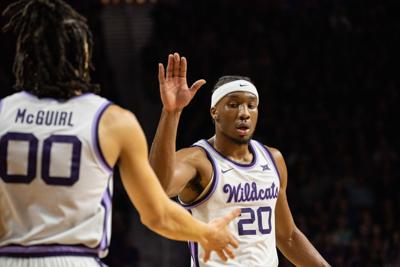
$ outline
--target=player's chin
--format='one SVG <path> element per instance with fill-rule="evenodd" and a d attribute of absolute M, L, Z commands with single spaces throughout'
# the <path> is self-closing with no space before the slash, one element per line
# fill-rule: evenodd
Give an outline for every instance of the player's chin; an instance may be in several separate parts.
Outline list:
<path fill-rule="evenodd" d="M 239 136 L 241 137 L 235 138 L 236 143 L 241 144 L 248 144 L 250 142 L 251 138 L 251 136 Z"/>

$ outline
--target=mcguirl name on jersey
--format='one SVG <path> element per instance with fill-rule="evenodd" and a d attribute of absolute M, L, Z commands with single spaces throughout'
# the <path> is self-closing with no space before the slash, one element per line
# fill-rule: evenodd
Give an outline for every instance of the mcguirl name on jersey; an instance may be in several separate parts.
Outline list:
<path fill-rule="evenodd" d="M 15 123 L 28 124 L 42 125 L 49 126 L 67 126 L 72 127 L 74 126 L 72 122 L 73 112 L 71 111 L 47 110 L 41 110 L 33 112 L 29 112 L 26 108 L 18 108 L 16 112 L 15 119 Z"/>

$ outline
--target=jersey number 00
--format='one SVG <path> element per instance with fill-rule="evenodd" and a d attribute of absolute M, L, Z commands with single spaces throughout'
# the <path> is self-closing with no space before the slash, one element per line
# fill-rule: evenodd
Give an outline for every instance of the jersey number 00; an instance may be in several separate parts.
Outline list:
<path fill-rule="evenodd" d="M 82 144 L 78 137 L 71 135 L 51 135 L 45 139 L 44 139 L 41 151 L 41 176 L 45 183 L 49 185 L 54 185 L 71 186 L 78 181 L 79 177 Z M 35 179 L 36 175 L 38 152 L 38 138 L 32 133 L 10 132 L 2 136 L 0 140 L 0 177 L 7 183 L 30 183 Z M 71 160 L 70 167 L 70 177 L 58 177 L 50 175 L 51 157 L 51 152 L 52 146 L 57 143 L 72 144 L 72 154 L 70 158 L 66 156 L 66 160 Z M 18 141 L 21 142 L 26 142 L 28 146 L 27 164 L 23 165 L 28 169 L 22 174 L 10 174 L 8 171 L 8 160 L 7 156 L 9 152 L 9 146 Z M 25 158 L 12 158 L 13 161 L 18 161 L 25 160 Z"/>

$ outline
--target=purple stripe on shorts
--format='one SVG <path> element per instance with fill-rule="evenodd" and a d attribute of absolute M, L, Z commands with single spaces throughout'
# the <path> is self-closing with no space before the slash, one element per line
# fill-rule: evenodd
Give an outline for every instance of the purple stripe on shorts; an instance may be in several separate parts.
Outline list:
<path fill-rule="evenodd" d="M 21 256 L 31 257 L 36 256 L 47 256 L 70 255 L 80 255 L 97 256 L 98 254 L 97 249 L 91 248 L 86 247 L 82 245 L 60 245 L 54 244 L 56 245 L 41 245 L 29 246 L 11 245 L 3 247 L 0 247 L 0 256 L 20 257 Z"/>
<path fill-rule="evenodd" d="M 93 122 L 92 131 L 92 137 L 94 145 L 94 149 L 97 156 L 100 162 L 104 169 L 111 173 L 113 172 L 113 168 L 108 164 L 101 150 L 100 144 L 99 141 L 98 130 L 100 119 L 104 112 L 112 103 L 110 102 L 106 102 L 99 108 L 95 115 L 94 124 Z"/>

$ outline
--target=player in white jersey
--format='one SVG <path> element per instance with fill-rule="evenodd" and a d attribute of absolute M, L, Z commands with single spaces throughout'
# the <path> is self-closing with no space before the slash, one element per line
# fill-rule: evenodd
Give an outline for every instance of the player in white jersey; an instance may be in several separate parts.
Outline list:
<path fill-rule="evenodd" d="M 147 145 L 142 129 L 133 114 L 94 94 L 99 88 L 90 83 L 89 73 L 91 44 L 91 35 L 85 20 L 69 6 L 60 0 L 33 0 L 16 2 L 5 11 L 13 17 L 6 27 L 17 33 L 17 47 L 14 68 L 18 92 L 0 100 L 0 267 L 31 267 L 104 266 L 99 259 L 106 256 L 110 240 L 112 184 L 113 167 L 118 165 L 124 186 L 132 202 L 139 212 L 142 222 L 152 230 L 168 238 L 179 240 L 189 240 L 199 242 L 206 251 L 205 259 L 214 249 L 218 254 L 227 253 L 233 257 L 231 246 L 238 246 L 226 225 L 240 213 L 235 211 L 208 224 L 196 220 L 183 208 L 169 200 L 148 162 Z"/>
<path fill-rule="evenodd" d="M 190 210 L 195 218 L 208 222 L 222 213 L 240 207 L 243 214 L 229 225 L 230 229 L 236 233 L 240 246 L 236 251 L 237 257 L 226 263 L 214 256 L 206 263 L 199 257 L 204 253 L 195 242 L 189 242 L 192 256 L 192 266 L 197 267 L 239 266 L 246 267 L 278 267 L 277 247 L 295 266 L 330 266 L 296 226 L 291 215 L 286 196 L 287 172 L 284 160 L 280 152 L 274 148 L 267 147 L 251 139 L 257 123 L 259 98 L 257 90 L 247 77 L 235 76 L 223 76 L 215 85 L 212 97 L 210 113 L 215 124 L 215 135 L 207 140 L 200 140 L 191 147 L 182 149 L 176 152 L 176 138 L 179 119 L 183 108 L 187 106 L 199 88 L 204 84 L 206 80 L 198 80 L 189 88 L 186 81 L 187 63 L 185 58 L 176 53 L 169 55 L 166 75 L 163 65 L 159 63 L 159 73 L 160 91 L 163 107 L 160 120 L 150 153 L 150 161 L 164 188 L 169 196 L 178 196 L 183 205 Z"/>

